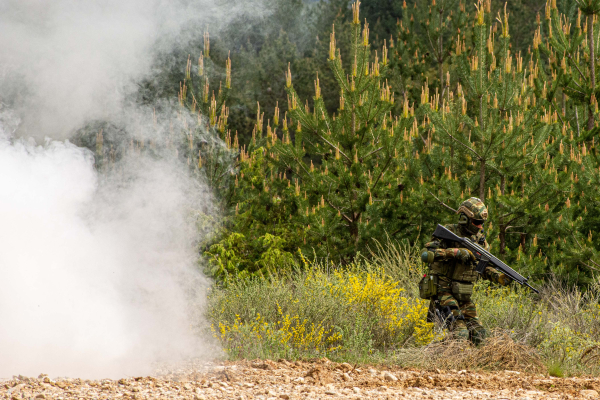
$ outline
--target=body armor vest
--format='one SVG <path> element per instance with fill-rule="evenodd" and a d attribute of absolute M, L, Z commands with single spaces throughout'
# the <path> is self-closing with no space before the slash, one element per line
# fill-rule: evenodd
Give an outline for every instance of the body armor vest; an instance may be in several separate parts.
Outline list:
<path fill-rule="evenodd" d="M 464 263 L 460 260 L 453 259 L 449 260 L 442 260 L 431 262 L 429 269 L 429 274 L 446 277 L 448 280 L 474 283 L 478 279 L 479 275 L 475 270 L 476 266 L 475 262 L 470 262 Z M 481 232 L 469 237 L 463 235 L 457 224 L 450 224 L 445 227 L 460 237 L 468 237 L 472 240 L 488 250 L 489 246 L 485 239 L 485 235 Z M 461 247 L 460 243 L 434 239 L 434 243 L 439 248 L 444 249 Z"/>

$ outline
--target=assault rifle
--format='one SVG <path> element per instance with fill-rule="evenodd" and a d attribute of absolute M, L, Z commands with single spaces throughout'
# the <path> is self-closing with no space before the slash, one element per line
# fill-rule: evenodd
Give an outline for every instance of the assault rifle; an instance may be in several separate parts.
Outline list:
<path fill-rule="evenodd" d="M 520 284 L 528 287 L 536 293 L 540 292 L 528 283 L 528 279 L 519 274 L 503 262 L 494 256 L 482 247 L 476 243 L 467 238 L 459 237 L 443 226 L 438 224 L 433 234 L 433 237 L 444 240 L 446 240 L 460 243 L 462 247 L 466 248 L 471 251 L 478 261 L 476 270 L 480 275 L 484 272 L 489 263 L 495 268 Z"/>

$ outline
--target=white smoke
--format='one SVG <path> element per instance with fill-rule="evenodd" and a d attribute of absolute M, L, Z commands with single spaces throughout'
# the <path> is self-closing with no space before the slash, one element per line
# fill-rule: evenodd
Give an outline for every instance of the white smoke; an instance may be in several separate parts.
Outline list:
<path fill-rule="evenodd" d="M 189 179 L 182 168 L 174 162 L 143 159 L 134 160 L 99 185 L 90 152 L 66 142 L 50 142 L 43 146 L 20 142 L 12 145 L 5 137 L 0 143 L 0 234 L 0 281 L 4 283 L 0 296 L 0 312 L 3 322 L 0 327 L 0 378 L 15 374 L 36 375 L 42 372 L 54 375 L 85 377 L 136 375 L 151 373 L 151 362 L 192 356 L 215 355 L 208 341 L 192 328 L 199 322 L 191 317 L 200 312 L 207 283 L 195 269 L 193 210 L 211 203 L 211 198 L 197 190 L 197 184 Z"/>
<path fill-rule="evenodd" d="M 215 0 L 1 0 L 0 5 L 0 101 L 13 101 L 23 119 L 20 135 L 39 137 L 65 138 L 89 119 L 111 119 L 122 110 L 125 97 L 137 89 L 137 82 L 151 72 L 154 55 L 168 53 L 173 47 L 184 48 L 191 35 L 198 35 L 210 27 L 213 34 L 238 15 L 257 15 L 263 9 L 255 5 L 261 0 L 250 0 L 239 2 Z M 180 60 L 183 69 L 187 60 Z M 196 60 L 200 54 L 192 54 Z"/>
<path fill-rule="evenodd" d="M 211 213 L 212 201 L 205 186 L 189 177 L 186 165 L 171 157 L 125 157 L 109 174 L 97 175 L 92 153 L 63 140 L 89 120 L 115 121 L 143 135 L 152 121 L 143 117 L 148 111 L 124 106 L 136 83 L 150 73 L 153 56 L 186 39 L 178 35 L 193 25 L 201 32 L 210 21 L 224 21 L 247 8 L 260 9 L 247 2 L 225 13 L 210 0 L 1 0 L 0 5 L 0 273 L 0 379 L 16 374 L 85 377 L 110 377 L 151 373 L 152 362 L 192 356 L 213 356 L 219 352 L 198 328 L 207 282 L 195 266 L 197 233 L 194 224 L 196 209 Z M 42 146 L 29 137 L 46 138 Z"/>

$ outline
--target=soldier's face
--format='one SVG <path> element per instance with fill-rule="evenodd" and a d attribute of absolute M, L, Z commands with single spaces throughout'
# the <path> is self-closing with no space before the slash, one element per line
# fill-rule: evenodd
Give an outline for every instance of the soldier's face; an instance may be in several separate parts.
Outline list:
<path fill-rule="evenodd" d="M 485 221 L 481 220 L 472 219 L 470 220 L 472 225 L 479 229 L 483 229 L 483 226 L 484 222 Z"/>

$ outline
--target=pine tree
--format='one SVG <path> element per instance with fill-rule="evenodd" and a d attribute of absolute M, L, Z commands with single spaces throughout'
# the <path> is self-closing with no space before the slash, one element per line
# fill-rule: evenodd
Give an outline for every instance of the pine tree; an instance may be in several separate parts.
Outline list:
<path fill-rule="evenodd" d="M 535 57 L 542 74 L 538 84 L 543 96 L 561 116 L 565 123 L 569 123 L 570 127 L 577 132 L 577 137 L 584 135 L 588 137 L 593 134 L 592 130 L 595 126 L 594 110 L 596 99 L 596 84 L 597 66 L 594 60 L 597 56 L 599 44 L 592 32 L 598 31 L 598 24 L 593 22 L 597 13 L 596 6 L 600 9 L 600 2 L 595 0 L 585 1 L 575 0 L 574 4 L 579 6 L 576 17 L 572 18 L 568 15 L 560 13 L 556 5 L 556 0 L 549 0 L 546 5 L 544 22 L 539 22 L 533 44 Z M 585 129 L 591 133 L 585 134 Z"/>
<path fill-rule="evenodd" d="M 517 262 L 524 271 L 540 275 L 548 272 L 547 265 L 553 262 L 560 263 L 562 257 L 555 250 L 551 238 L 567 231 L 568 221 L 559 216 L 568 197 L 568 184 L 562 179 L 556 179 L 553 161 L 547 154 L 560 149 L 560 144 L 553 136 L 560 131 L 559 116 L 546 105 L 541 105 L 535 92 L 539 69 L 532 61 L 525 65 L 520 54 L 511 55 L 508 17 L 506 10 L 500 20 L 498 37 L 490 26 L 485 12 L 489 9 L 483 1 L 478 1 L 470 48 L 462 44 L 455 49 L 453 64 L 456 68 L 458 84 L 442 98 L 437 94 L 430 97 L 427 86 L 423 89 L 421 110 L 425 111 L 424 123 L 429 129 L 423 150 L 423 166 L 421 172 L 427 181 L 423 189 L 451 208 L 458 206 L 459 202 L 470 196 L 479 197 L 489 205 L 490 219 L 486 231 L 494 251 L 510 262 Z M 542 258 L 534 262 L 534 257 L 542 254 Z"/>
<path fill-rule="evenodd" d="M 429 2 L 414 2 L 412 8 L 403 1 L 403 15 L 398 24 L 398 34 L 396 42 L 390 39 L 390 46 L 392 47 L 391 68 L 394 72 L 394 84 L 399 91 L 411 101 L 418 101 L 422 86 L 427 85 L 432 92 L 437 88 L 440 94 L 449 88 L 446 79 L 446 73 L 450 70 L 451 55 L 456 47 L 460 42 L 461 33 L 464 34 L 468 20 L 468 14 L 462 1 L 454 0 L 433 0 Z"/>
<path fill-rule="evenodd" d="M 291 268 L 294 263 L 294 254 L 304 241 L 304 228 L 297 219 L 290 217 L 297 214 L 295 189 L 285 177 L 270 161 L 267 151 L 268 136 L 263 135 L 264 115 L 259 108 L 252 140 L 248 146 L 243 145 L 239 154 L 239 169 L 229 190 L 229 199 L 232 210 L 218 239 L 205 253 L 209 258 L 211 276 L 223 277 L 232 274 L 240 276 L 261 275 L 265 276 L 273 272 Z M 275 111 L 276 121 L 279 111 L 277 107 Z"/>
<path fill-rule="evenodd" d="M 592 233 L 600 227 L 597 222 L 600 211 L 595 191 L 590 189 L 599 179 L 600 171 L 595 140 L 598 130 L 598 107 L 596 98 L 598 94 L 597 74 L 598 34 L 600 30 L 596 15 L 600 12 L 600 2 L 595 0 L 575 0 L 570 4 L 563 5 L 564 13 L 559 11 L 555 0 L 551 0 L 546 3 L 544 23 L 539 22 L 533 44 L 535 57 L 541 73 L 535 84 L 543 102 L 548 108 L 552 107 L 558 114 L 562 127 L 555 140 L 560 141 L 560 151 L 551 155 L 553 167 L 557 169 L 558 180 L 564 180 L 568 187 L 565 205 L 560 212 L 560 219 L 567 221 L 567 229 L 563 229 L 562 240 L 558 241 L 560 256 L 555 264 L 559 267 L 556 273 L 572 280 L 585 282 L 591 271 L 599 269 L 596 260 L 598 256 Z M 580 266 L 584 267 L 584 274 L 579 270 Z"/>
<path fill-rule="evenodd" d="M 590 53 L 585 24 L 568 26 L 568 18 L 559 14 L 551 0 L 548 6 L 549 22 L 539 24 L 534 43 L 527 56 L 512 53 L 507 8 L 494 20 L 490 1 L 479 0 L 472 15 L 463 8 L 451 10 L 452 19 L 440 18 L 449 2 L 437 0 L 428 7 L 419 6 L 426 16 L 411 24 L 408 12 L 399 26 L 404 39 L 390 45 L 391 59 L 386 48 L 371 50 L 368 25 L 359 23 L 359 2 L 353 4 L 349 29 L 332 28 L 327 59 L 339 101 L 325 100 L 323 90 L 324 72 L 318 59 L 324 46 L 319 40 L 311 62 L 299 62 L 292 56 L 286 72 L 287 111 L 276 102 L 265 107 L 272 118 L 266 120 L 260 105 L 250 142 L 241 146 L 238 162 L 239 170 L 226 191 L 232 211 L 220 240 L 207 252 L 218 274 L 261 274 L 292 263 L 296 249 L 348 263 L 359 253 L 366 254 L 372 239 L 385 241 L 387 235 L 414 241 L 427 239 L 435 224 L 451 222 L 457 217 L 448 214 L 470 195 L 482 198 L 490 208 L 490 219 L 485 229 L 493 251 L 521 272 L 541 279 L 551 274 L 575 282 L 585 282 L 591 269 L 600 269 L 595 260 L 600 239 L 595 233 L 600 224 L 600 198 L 589 187 L 600 183 L 600 165 L 594 135 L 598 109 L 586 52 Z M 423 59 L 428 43 L 415 38 L 415 30 L 427 33 L 443 46 L 442 57 Z M 394 101 L 393 74 L 399 74 L 413 89 L 402 88 L 399 104 Z M 306 99 L 306 76 L 311 69 L 321 72 L 314 77 L 314 97 Z M 546 26 L 551 26 L 555 42 L 541 39 Z M 348 49 L 338 44 L 338 36 L 349 32 Z M 417 87 L 421 101 L 410 101 Z M 272 64 L 278 51 L 267 51 Z M 578 86 L 587 85 L 583 95 L 575 92 Z M 590 114 L 594 127 L 587 130 Z M 583 63 L 577 63 L 577 51 Z"/>
<path fill-rule="evenodd" d="M 233 93 L 231 101 L 236 105 L 232 111 L 232 123 L 239 129 L 240 137 L 240 144 L 249 145 L 252 131 L 256 122 L 255 114 L 258 103 L 262 110 L 272 115 L 277 104 L 285 101 L 286 95 L 284 88 L 285 78 L 288 62 L 295 66 L 304 61 L 288 34 L 282 31 L 273 37 L 267 37 L 258 50 L 254 44 L 248 43 L 241 48 L 234 60 L 243 67 L 234 71 L 232 78 L 239 86 L 239 90 Z M 307 76 L 304 80 L 308 91 L 312 82 L 312 77 Z"/>
<path fill-rule="evenodd" d="M 225 68 L 225 84 L 219 83 L 217 96 L 211 86 L 211 79 L 215 72 L 215 66 L 210 58 L 210 38 L 208 32 L 204 34 L 204 48 L 199 57 L 197 67 L 192 73 L 192 59 L 188 57 L 184 80 L 180 84 L 178 99 L 182 109 L 179 113 L 179 118 L 184 127 L 180 137 L 171 138 L 177 148 L 178 155 L 184 159 L 196 174 L 207 182 L 214 192 L 221 193 L 230 185 L 230 181 L 235 169 L 235 159 L 237 155 L 238 141 L 237 134 L 233 137 L 228 128 L 229 109 L 226 104 L 231 88 L 231 61 L 228 57 Z"/>
<path fill-rule="evenodd" d="M 289 95 L 288 107 L 290 120 L 283 118 L 282 138 L 277 135 L 278 123 L 274 118 L 273 127 L 267 127 L 267 153 L 294 187 L 297 211 L 296 217 L 306 226 L 307 246 L 313 244 L 318 254 L 348 261 L 359 251 L 364 252 L 371 238 L 384 239 L 386 232 L 393 234 L 408 228 L 401 217 L 403 197 L 400 177 L 405 167 L 405 158 L 410 156 L 414 117 L 414 111 L 405 100 L 402 115 L 395 116 L 391 113 L 394 103 L 392 91 L 385 79 L 388 66 L 388 49 L 384 46 L 381 52 L 372 53 L 369 41 L 369 28 L 366 22 L 362 28 L 359 19 L 359 1 L 352 5 L 353 13 L 351 50 L 348 71 L 343 68 L 340 52 L 336 45 L 335 32 L 331 33 L 329 63 L 340 89 L 339 109 L 330 116 L 324 104 L 318 75 L 314 81 L 315 92 L 312 110 L 308 104 L 303 105 L 292 83 L 292 71 L 288 71 L 286 87 Z"/>

